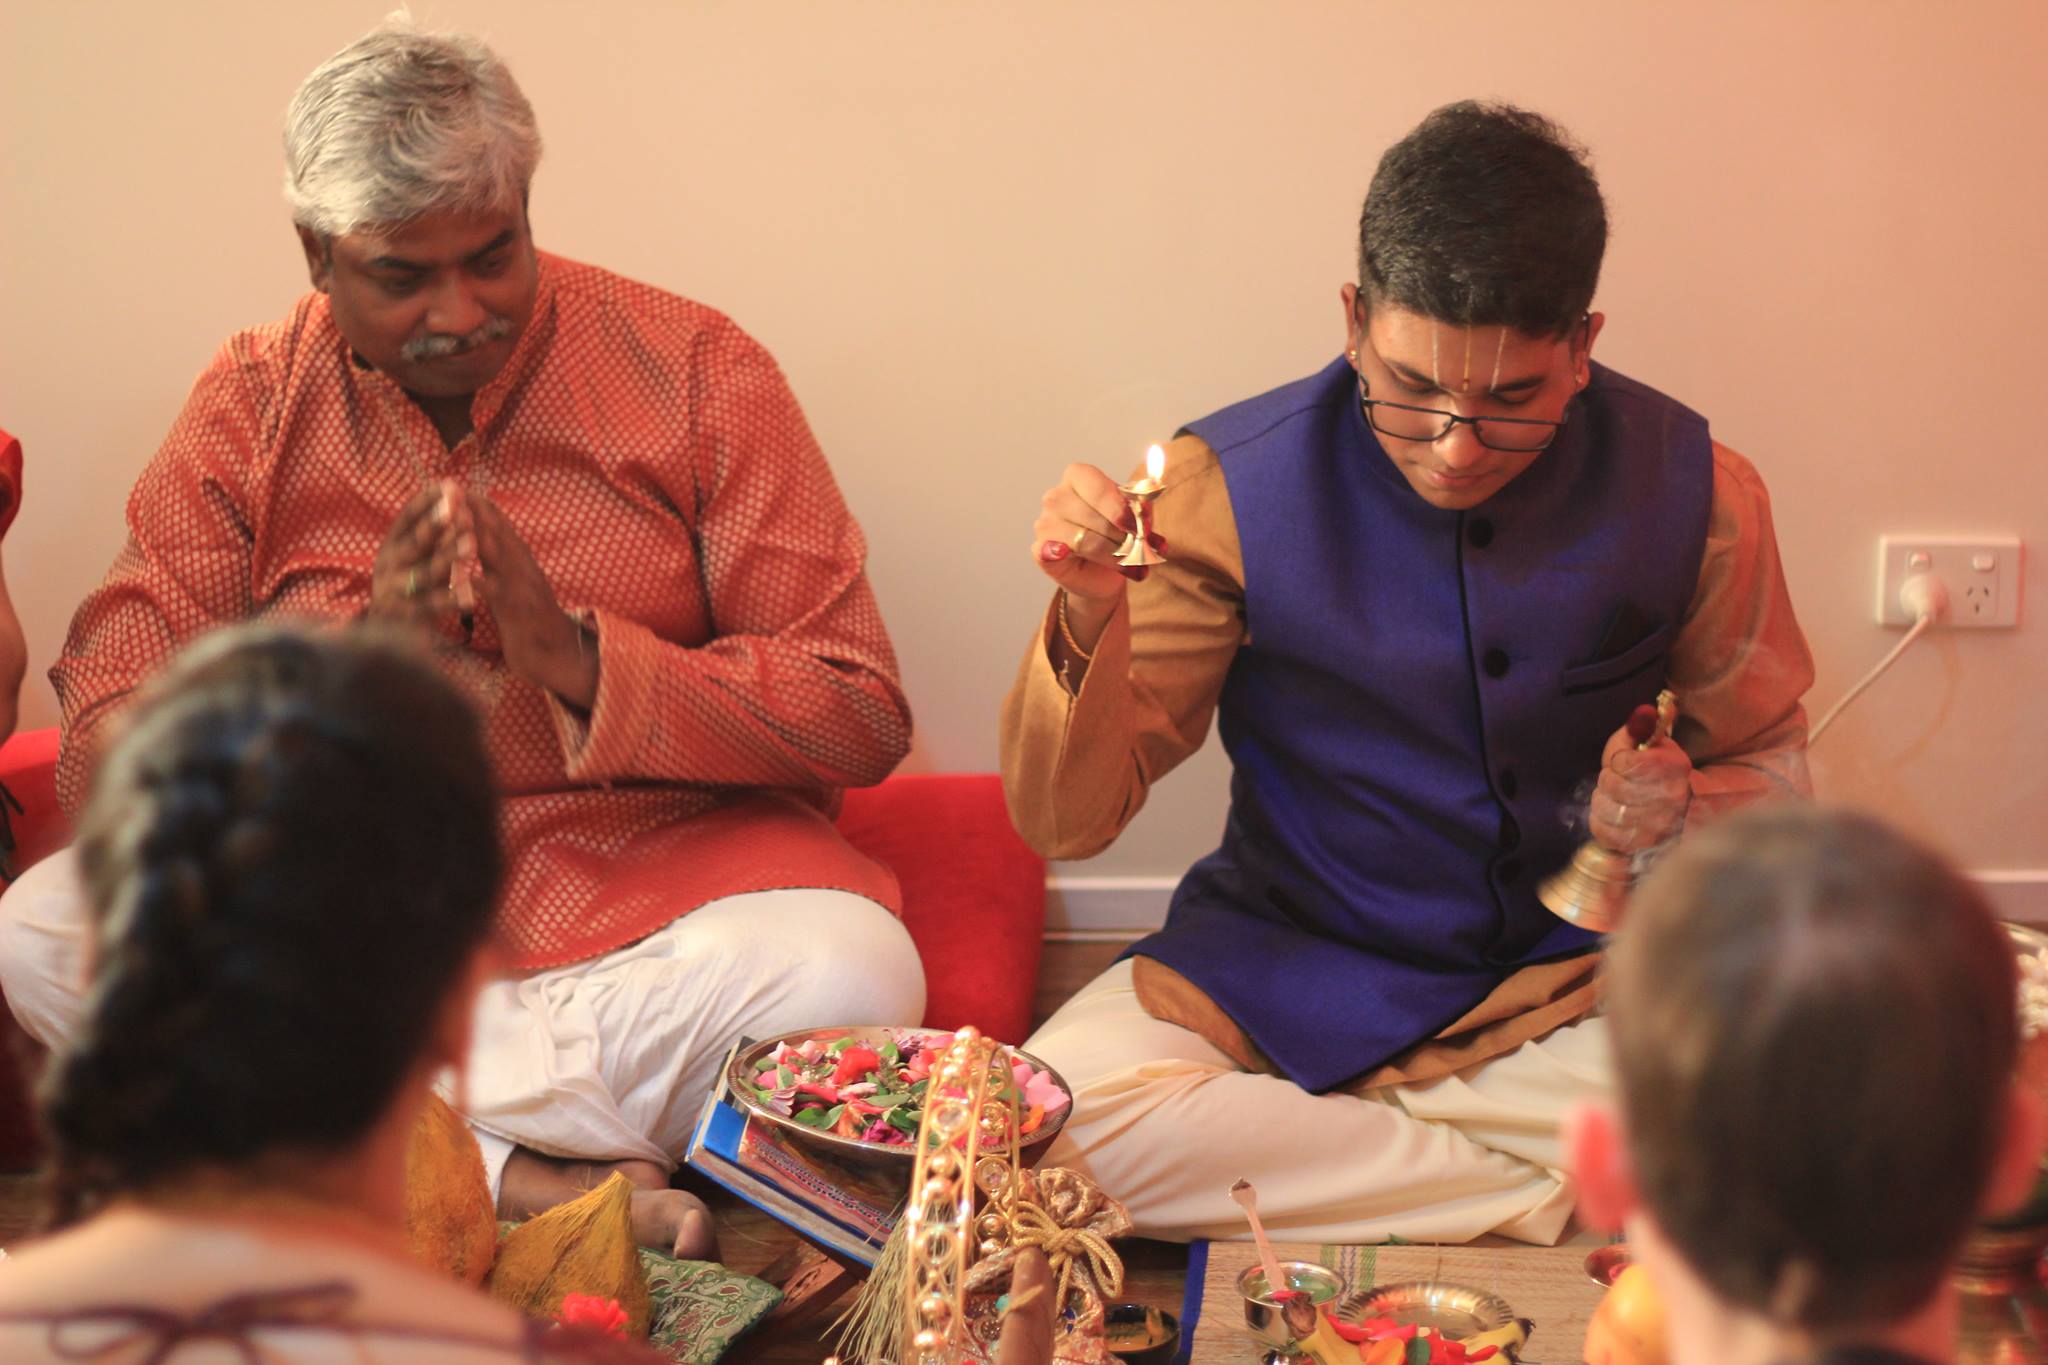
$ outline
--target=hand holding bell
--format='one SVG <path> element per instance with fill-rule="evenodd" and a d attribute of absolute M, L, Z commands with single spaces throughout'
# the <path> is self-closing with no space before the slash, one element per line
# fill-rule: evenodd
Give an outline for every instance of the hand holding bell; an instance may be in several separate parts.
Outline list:
<path fill-rule="evenodd" d="M 1581 846 L 1564 869 L 1546 880 L 1538 889 L 1539 902 L 1562 918 L 1581 927 L 1603 933 L 1613 930 L 1634 879 L 1633 854 L 1611 848 L 1594 838 Z M 1627 737 L 1638 751 L 1648 750 L 1669 734 L 1677 714 L 1676 695 L 1668 689 L 1660 693 L 1655 706 L 1638 706 L 1626 724 Z M 1622 805 L 1618 819 L 1627 819 L 1627 806 Z"/>

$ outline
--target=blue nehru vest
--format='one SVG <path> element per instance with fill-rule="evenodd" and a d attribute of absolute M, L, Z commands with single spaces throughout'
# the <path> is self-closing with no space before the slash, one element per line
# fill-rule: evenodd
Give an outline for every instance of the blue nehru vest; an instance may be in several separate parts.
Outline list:
<path fill-rule="evenodd" d="M 1666 656 L 1696 588 L 1712 494 L 1712 453 L 1705 419 L 1649 388 L 1596 364 L 1556 443 L 1492 498 L 1463 514 L 1425 504 L 1385 455 L 1361 414 L 1353 372 L 1341 359 L 1320 372 L 1189 425 L 1219 456 L 1243 549 L 1247 634 L 1220 693 L 1219 732 L 1233 762 L 1232 801 L 1221 847 L 1195 865 L 1176 889 L 1166 927 L 1132 949 L 1180 971 L 1227 1011 L 1288 1078 L 1323 1091 L 1375 1067 L 1463 1015 L 1517 966 L 1586 952 L 1597 940 L 1541 907 L 1536 885 L 1567 860 L 1606 739 L 1664 685 Z"/>

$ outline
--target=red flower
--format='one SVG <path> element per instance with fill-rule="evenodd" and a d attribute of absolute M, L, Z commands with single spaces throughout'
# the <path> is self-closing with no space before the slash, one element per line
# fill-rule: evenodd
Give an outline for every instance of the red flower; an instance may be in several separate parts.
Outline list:
<path fill-rule="evenodd" d="M 557 1318 L 561 1324 L 587 1326 L 622 1338 L 626 1336 L 628 1314 L 618 1300 L 602 1296 L 570 1293 L 564 1296 Z"/>
<path fill-rule="evenodd" d="M 828 1106 L 835 1106 L 841 1102 L 836 1086 L 800 1080 L 795 1087 L 797 1095 L 807 1095 L 816 1099 Z"/>
<path fill-rule="evenodd" d="M 1326 1309 L 1324 1314 L 1332 1329 L 1342 1340 L 1355 1344 L 1367 1343 L 1371 1337 L 1364 1326 L 1357 1326 L 1338 1320 L 1333 1313 Z"/>
<path fill-rule="evenodd" d="M 841 1054 L 831 1079 L 834 1086 L 842 1086 L 856 1082 L 877 1070 L 882 1063 L 879 1054 L 871 1048 L 855 1046 L 847 1049 Z"/>

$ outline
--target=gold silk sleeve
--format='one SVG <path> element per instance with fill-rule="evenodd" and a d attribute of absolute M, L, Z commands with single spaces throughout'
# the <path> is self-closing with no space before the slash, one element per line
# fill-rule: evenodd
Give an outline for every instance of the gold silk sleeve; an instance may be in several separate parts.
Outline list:
<path fill-rule="evenodd" d="M 1752 465 L 1742 455 L 1715 443 L 1712 505 L 1699 583 L 1669 660 L 1669 680 L 1679 697 L 1680 715 L 1674 735 L 1695 766 L 1688 827 L 1758 798 L 1773 795 L 1810 796 L 1812 788 L 1806 760 L 1807 722 L 1801 699 L 1814 680 L 1813 661 L 1792 609 L 1773 528 L 1768 493 Z"/>
<path fill-rule="evenodd" d="M 1245 637 L 1242 556 L 1225 480 L 1214 452 L 1199 438 L 1183 435 L 1168 445 L 1164 487 L 1153 507 L 1154 528 L 1165 539 L 1167 562 L 1130 587 L 1097 643 L 1077 691 L 1070 691 L 1051 658 L 1057 597 L 1039 620 L 1001 715 L 1001 756 L 1006 795 L 1014 821 L 1028 844 L 1050 859 L 1091 857 L 1111 844 L 1142 806 L 1151 784 L 1197 750 L 1205 740 L 1231 660 Z"/>

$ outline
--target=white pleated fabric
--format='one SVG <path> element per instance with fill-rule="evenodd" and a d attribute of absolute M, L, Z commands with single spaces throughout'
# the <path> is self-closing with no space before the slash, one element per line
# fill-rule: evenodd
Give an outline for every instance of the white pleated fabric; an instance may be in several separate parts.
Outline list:
<path fill-rule="evenodd" d="M 598 1160 L 638 1159 L 675 1169 L 733 1040 L 834 1024 L 915 1024 L 923 1018 L 925 992 L 921 964 L 907 932 L 894 914 L 876 902 L 837 890 L 791 889 L 742 894 L 710 902 L 639 941 L 592 960 L 495 981 L 480 994 L 466 1075 L 443 1079 L 443 1094 L 468 1116 L 484 1150 L 494 1193 L 515 1144 L 546 1155 Z"/>
<path fill-rule="evenodd" d="M 1466 1071 L 1419 1086 L 1389 1087 L 1368 1098 L 1310 1094 L 1284 1078 L 1246 1072 L 1194 1032 L 1153 1018 L 1138 1004 L 1129 960 L 1114 965 L 1053 1016 L 1026 1047 L 1062 1073 L 1076 1093 L 1076 1108 L 1046 1162 L 1085 1171 L 1128 1207 L 1141 1234 L 1171 1240 L 1242 1238 L 1248 1229 L 1228 1189 L 1241 1176 L 1256 1184 L 1262 1221 L 1276 1239 L 1359 1244 L 1390 1238 L 1460 1242 L 1491 1232 L 1542 1245 L 1557 1242 L 1567 1228 L 1575 1196 L 1560 1163 L 1559 1123 L 1569 1108 L 1612 1090 L 1606 1023 L 1596 1015 Z"/>
<path fill-rule="evenodd" d="M 443 1077 L 442 1094 L 469 1116 L 484 1151 L 495 1194 L 505 1161 L 516 1144 L 550 1155 L 599 1160 L 641 1159 L 674 1169 L 732 1040 L 837 1024 L 917 1024 L 924 1014 L 925 992 L 921 961 L 900 919 L 876 901 L 839 890 L 787 889 L 742 894 L 709 902 L 638 941 L 591 960 L 496 980 L 478 996 L 470 1061 L 462 1075 Z M 67 849 L 30 868 L 0 901 L 0 988 L 26 1033 L 47 1047 L 58 1044 L 79 1027 L 87 959 L 85 903 L 75 856 Z"/>

